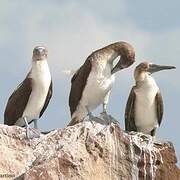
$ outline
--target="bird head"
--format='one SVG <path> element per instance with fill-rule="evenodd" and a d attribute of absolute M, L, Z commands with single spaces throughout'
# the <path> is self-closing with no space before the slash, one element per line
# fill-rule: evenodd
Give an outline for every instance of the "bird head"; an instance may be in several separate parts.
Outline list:
<path fill-rule="evenodd" d="M 135 61 L 135 53 L 134 48 L 128 43 L 124 42 L 120 42 L 116 45 L 115 50 L 120 56 L 120 58 L 118 62 L 113 68 L 111 72 L 112 74 L 117 72 L 123 69 L 127 68 L 132 65 Z"/>
<path fill-rule="evenodd" d="M 46 59 L 47 57 L 48 52 L 46 47 L 42 46 L 36 46 L 33 51 L 33 61 L 40 61 Z"/>
<path fill-rule="evenodd" d="M 143 62 L 139 64 L 136 68 L 134 74 L 136 80 L 144 78 L 145 75 L 149 75 L 156 72 L 160 71 L 165 70 L 175 69 L 176 68 L 175 66 L 159 65 L 148 62 Z"/>

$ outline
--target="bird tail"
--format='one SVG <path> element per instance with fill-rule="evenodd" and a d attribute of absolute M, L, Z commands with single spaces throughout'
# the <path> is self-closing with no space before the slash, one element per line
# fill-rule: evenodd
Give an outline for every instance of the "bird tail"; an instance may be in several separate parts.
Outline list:
<path fill-rule="evenodd" d="M 78 70 L 63 70 L 63 73 L 69 75 L 69 76 L 73 76 L 77 71 Z"/>

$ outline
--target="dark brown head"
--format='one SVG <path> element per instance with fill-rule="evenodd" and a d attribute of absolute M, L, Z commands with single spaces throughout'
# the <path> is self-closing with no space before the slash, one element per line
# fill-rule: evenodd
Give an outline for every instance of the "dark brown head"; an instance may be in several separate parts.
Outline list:
<path fill-rule="evenodd" d="M 112 70 L 112 74 L 116 72 L 125 68 L 127 68 L 135 62 L 135 51 L 131 44 L 130 44 L 126 42 L 118 42 L 114 44 L 114 48 L 113 48 L 120 56 L 120 58 L 118 62 Z"/>
<path fill-rule="evenodd" d="M 149 75 L 156 72 L 163 70 L 175 69 L 177 67 L 172 66 L 158 65 L 147 62 L 143 62 L 139 64 L 136 68 L 134 74 L 136 81 L 139 79 L 141 79 L 147 74 Z"/>
<path fill-rule="evenodd" d="M 47 59 L 47 57 L 48 51 L 46 47 L 42 46 L 36 46 L 33 51 L 33 59 L 32 57 L 33 61 L 39 61 Z"/>

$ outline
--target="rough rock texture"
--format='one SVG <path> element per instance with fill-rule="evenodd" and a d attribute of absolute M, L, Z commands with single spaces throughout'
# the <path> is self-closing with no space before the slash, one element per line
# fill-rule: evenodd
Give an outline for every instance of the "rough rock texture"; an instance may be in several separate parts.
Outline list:
<path fill-rule="evenodd" d="M 43 179 L 50 180 L 113 180 L 119 180 L 144 179 L 148 180 L 152 179 L 161 180 L 180 180 L 180 171 L 176 165 L 177 161 L 174 149 L 172 144 L 168 142 L 156 145 L 152 143 L 151 137 L 145 136 L 143 134 L 135 133 L 130 135 L 121 130 L 119 126 L 114 124 L 106 125 L 94 122 L 94 127 L 91 122 L 84 122 L 71 127 L 67 127 L 63 129 L 55 130 L 46 135 L 41 135 L 40 139 L 26 140 L 25 137 L 25 130 L 19 127 L 13 126 L 0 125 L 0 176 L 11 176 L 12 179 L 18 179 L 39 180 Z"/>

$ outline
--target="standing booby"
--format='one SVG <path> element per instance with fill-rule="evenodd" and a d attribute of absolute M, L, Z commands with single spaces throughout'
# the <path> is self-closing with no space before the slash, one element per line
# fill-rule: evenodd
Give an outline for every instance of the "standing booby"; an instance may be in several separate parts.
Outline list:
<path fill-rule="evenodd" d="M 26 132 L 27 138 L 32 138 L 30 134 L 29 127 L 28 123 L 29 125 L 33 120 L 34 122 L 34 128 L 38 129 L 37 128 L 37 121 L 42 115 L 46 109 L 48 105 L 52 95 L 52 83 L 51 76 L 48 65 L 47 60 L 47 56 L 48 52 L 46 48 L 41 46 L 38 46 L 34 48 L 33 52 L 32 63 L 32 67 L 30 71 L 23 82 L 22 82 L 12 94 L 8 100 L 4 115 L 4 124 L 22 126 L 20 127 L 26 126 Z"/>
<path fill-rule="evenodd" d="M 87 58 L 85 62 L 78 70 L 74 75 L 71 80 L 71 89 L 69 99 L 69 103 L 71 115 L 72 119 L 69 125 L 73 125 L 80 122 L 88 115 L 92 118 L 91 111 L 101 104 L 103 105 L 103 115 L 107 115 L 106 109 L 109 97 L 110 92 L 114 81 L 114 73 L 120 70 L 128 67 L 134 63 L 135 59 L 135 52 L 133 47 L 129 43 L 125 42 L 116 42 L 94 52 Z M 113 62 L 119 55 L 120 58 L 118 62 L 113 68 Z"/>
<path fill-rule="evenodd" d="M 134 73 L 134 77 L 136 82 L 136 84 L 132 89 L 129 96 L 126 107 L 125 114 L 125 130 L 128 131 L 134 131 L 141 132 L 145 134 L 148 134 L 152 136 L 155 136 L 156 129 L 160 126 L 162 120 L 163 112 L 163 101 L 159 88 L 151 74 L 162 70 L 174 69 L 176 67 L 172 66 L 164 66 L 153 64 L 147 62 L 143 62 L 137 66 Z"/>

